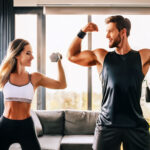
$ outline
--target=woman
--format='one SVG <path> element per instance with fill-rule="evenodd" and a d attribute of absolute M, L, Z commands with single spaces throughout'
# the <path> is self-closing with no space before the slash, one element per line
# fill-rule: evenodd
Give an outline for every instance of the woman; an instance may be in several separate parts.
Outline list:
<path fill-rule="evenodd" d="M 41 149 L 35 133 L 35 131 L 32 119 L 30 115 L 30 111 L 32 99 L 35 91 L 37 87 L 42 86 L 47 88 L 58 89 L 62 89 L 66 88 L 66 81 L 64 71 L 61 62 L 60 54 L 53 54 L 53 58 L 57 58 L 58 66 L 59 77 L 58 80 L 54 80 L 45 76 L 42 74 L 37 72 L 30 74 L 25 70 L 25 66 L 31 66 L 31 62 L 33 58 L 31 44 L 30 46 L 29 42 L 23 39 L 16 39 L 10 43 L 6 57 L 1 65 L 0 70 L 0 86 L 3 90 L 4 98 L 4 112 L 0 122 L 0 150 L 8 150 L 10 145 L 13 143 L 20 143 L 22 150 L 39 150 Z"/>

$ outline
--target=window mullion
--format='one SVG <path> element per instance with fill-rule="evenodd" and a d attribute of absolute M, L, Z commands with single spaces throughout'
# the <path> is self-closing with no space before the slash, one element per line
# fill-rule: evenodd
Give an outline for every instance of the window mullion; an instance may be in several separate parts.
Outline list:
<path fill-rule="evenodd" d="M 88 67 L 88 110 L 92 110 L 92 68 L 90 67 Z M 92 48 L 92 34 L 90 31 L 88 34 L 88 49 L 91 50 Z M 92 21 L 91 15 L 88 15 L 88 23 Z"/>
<path fill-rule="evenodd" d="M 45 74 L 46 72 L 46 50 L 45 46 L 46 44 L 45 40 L 46 41 L 45 37 L 46 33 L 45 34 L 46 30 L 45 23 L 46 25 L 45 20 L 45 15 L 41 14 L 43 13 L 38 13 L 37 24 L 37 68 L 38 72 Z M 37 109 L 42 109 L 42 110 L 46 109 L 46 91 L 44 87 L 39 87 L 37 91 Z"/>

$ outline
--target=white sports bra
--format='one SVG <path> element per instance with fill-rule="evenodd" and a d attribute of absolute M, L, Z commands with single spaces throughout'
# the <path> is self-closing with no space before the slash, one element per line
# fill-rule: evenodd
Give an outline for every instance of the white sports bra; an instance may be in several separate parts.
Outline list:
<path fill-rule="evenodd" d="M 34 95 L 34 90 L 33 86 L 31 82 L 31 75 L 29 75 L 29 82 L 27 84 L 20 86 L 10 83 L 9 79 L 5 85 L 4 84 L 3 91 L 4 97 L 4 101 L 15 101 L 24 102 L 31 103 Z"/>

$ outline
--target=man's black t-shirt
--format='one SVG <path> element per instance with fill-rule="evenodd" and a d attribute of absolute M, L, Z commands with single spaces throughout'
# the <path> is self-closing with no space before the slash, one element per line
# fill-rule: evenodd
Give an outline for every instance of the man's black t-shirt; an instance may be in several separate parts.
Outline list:
<path fill-rule="evenodd" d="M 117 127 L 148 127 L 148 123 L 146 121 L 143 117 L 143 115 L 140 104 L 141 92 L 142 86 L 142 82 L 144 78 L 144 75 L 142 71 L 142 67 L 140 55 L 138 51 L 130 50 L 127 54 L 123 55 L 120 55 L 115 52 L 116 51 L 110 52 L 109 51 L 104 60 L 103 68 L 102 73 L 102 84 L 103 94 L 102 105 L 100 114 L 98 118 L 97 124 L 102 126 Z"/>

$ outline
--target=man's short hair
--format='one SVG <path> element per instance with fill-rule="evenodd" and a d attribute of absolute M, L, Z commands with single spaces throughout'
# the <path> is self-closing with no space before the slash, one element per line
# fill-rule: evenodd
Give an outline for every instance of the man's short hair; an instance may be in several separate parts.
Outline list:
<path fill-rule="evenodd" d="M 126 29 L 127 33 L 127 37 L 130 35 L 131 23 L 129 19 L 128 18 L 124 18 L 124 17 L 120 15 L 115 15 L 117 16 L 111 16 L 107 18 L 106 18 L 105 22 L 107 23 L 105 24 L 108 24 L 112 22 L 112 23 L 116 23 L 116 26 L 119 31 L 120 32 L 124 27 Z"/>

